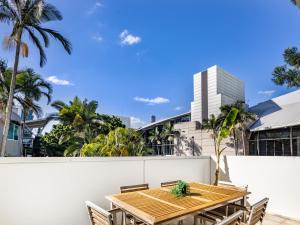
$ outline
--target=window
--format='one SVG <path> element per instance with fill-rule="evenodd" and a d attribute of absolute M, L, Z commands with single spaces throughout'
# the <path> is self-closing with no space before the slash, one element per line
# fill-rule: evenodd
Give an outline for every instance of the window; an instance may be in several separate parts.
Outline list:
<path fill-rule="evenodd" d="M 11 122 L 9 129 L 8 135 L 8 139 L 13 140 L 18 140 L 19 138 L 19 125 L 12 123 Z"/>

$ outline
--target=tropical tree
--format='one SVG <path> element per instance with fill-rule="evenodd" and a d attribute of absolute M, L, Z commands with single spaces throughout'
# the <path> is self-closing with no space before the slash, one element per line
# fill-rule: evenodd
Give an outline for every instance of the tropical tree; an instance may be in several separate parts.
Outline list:
<path fill-rule="evenodd" d="M 300 52 L 299 52 L 297 47 L 291 47 L 284 50 L 283 56 L 285 64 L 284 65 L 275 67 L 275 68 L 272 75 L 273 75 L 272 81 L 277 85 L 281 85 L 279 86 L 285 85 L 289 87 L 300 87 Z M 300 0 L 291 0 L 292 3 L 296 5 L 300 8 Z"/>
<path fill-rule="evenodd" d="M 71 144 L 68 142 L 60 143 L 61 137 L 67 134 L 72 132 L 72 127 L 69 125 L 65 125 L 61 123 L 54 125 L 50 132 L 44 133 L 46 134 L 42 136 L 41 145 L 42 143 L 41 150 L 42 152 L 46 152 L 48 156 L 64 156 L 64 153 L 65 149 Z"/>
<path fill-rule="evenodd" d="M 221 107 L 220 108 L 222 114 L 220 116 L 224 118 L 229 113 L 232 108 L 234 108 L 238 109 L 238 113 L 232 131 L 234 139 L 234 144 L 236 152 L 238 152 L 238 150 L 239 134 L 240 134 L 242 141 L 243 153 L 245 156 L 245 138 L 248 124 L 256 119 L 256 114 L 252 112 L 246 111 L 244 102 L 242 101 L 238 101 L 233 104 L 229 105 L 225 105 Z"/>
<path fill-rule="evenodd" d="M 238 112 L 238 109 L 234 108 L 232 108 L 220 125 L 217 133 L 216 142 L 216 161 L 217 159 L 216 165 L 215 178 L 214 185 L 218 185 L 220 170 L 220 159 L 223 152 L 226 148 L 227 147 L 225 147 L 221 149 L 221 144 L 222 140 L 229 137 L 232 129 L 233 129 Z"/>
<path fill-rule="evenodd" d="M 120 119 L 113 116 L 103 115 L 97 113 L 98 102 L 96 101 L 80 100 L 77 96 L 68 104 L 61 101 L 56 101 L 52 103 L 52 106 L 58 110 L 58 119 L 62 124 L 66 126 L 70 126 L 72 132 L 67 132 L 61 135 L 59 143 L 62 144 L 66 142 L 68 143 L 65 153 L 66 156 L 79 156 L 83 145 L 86 144 L 92 143 L 96 137 L 100 134 L 106 134 L 111 131 L 119 127 L 124 127 Z"/>
<path fill-rule="evenodd" d="M 300 7 L 300 0 L 291 0 L 291 2 L 299 7 Z"/>
<path fill-rule="evenodd" d="M 9 25 L 12 25 L 12 30 L 9 36 L 5 38 L 5 43 L 8 48 L 16 47 L 15 48 L 14 66 L 13 67 L 11 81 L 9 90 L 10 90 L 7 103 L 5 115 L 5 120 L 3 130 L 2 143 L 0 156 L 4 156 L 6 146 L 9 127 L 12 109 L 15 86 L 16 86 L 16 77 L 18 70 L 20 52 L 24 57 L 28 57 L 28 45 L 23 40 L 24 33 L 27 32 L 30 38 L 30 39 L 39 51 L 40 59 L 40 67 L 45 64 L 47 59 L 41 42 L 36 34 L 38 33 L 42 37 L 43 43 L 46 48 L 49 46 L 49 36 L 53 37 L 62 44 L 67 53 L 71 54 L 71 45 L 69 41 L 56 31 L 42 26 L 42 24 L 51 21 L 62 20 L 62 15 L 56 7 L 42 0 L 0 0 L 0 21 L 5 22 Z"/>
<path fill-rule="evenodd" d="M 160 145 L 161 143 L 162 138 L 160 129 L 158 128 L 160 127 L 156 127 L 150 131 L 149 134 L 148 139 L 152 144 L 156 144 Z"/>
<path fill-rule="evenodd" d="M 285 63 L 285 65 L 276 67 L 273 72 L 273 77 L 272 81 L 277 85 L 286 85 L 289 87 L 300 87 L 300 53 L 296 47 L 291 47 L 293 48 L 287 48 L 284 52 L 283 56 Z"/>
<path fill-rule="evenodd" d="M 166 140 L 170 142 L 174 141 L 174 138 L 177 133 L 174 129 L 174 126 L 170 123 L 172 122 L 168 122 L 164 124 L 162 130 L 161 135 L 162 139 L 166 141 Z"/>
<path fill-rule="evenodd" d="M 16 78 L 16 84 L 13 97 L 14 101 L 22 106 L 23 112 L 23 120 L 24 123 L 28 115 L 29 111 L 33 111 L 33 112 L 38 118 L 42 114 L 42 110 L 38 103 L 44 96 L 47 100 L 48 105 L 51 101 L 52 95 L 52 85 L 48 82 L 43 79 L 40 75 L 34 72 L 34 70 L 29 68 L 24 70 L 18 71 Z M 12 75 L 12 69 L 5 68 L 0 77 L 0 101 L 3 106 L 6 107 L 10 90 L 10 82 Z M 24 125 L 23 127 L 23 134 L 24 132 Z"/>
<path fill-rule="evenodd" d="M 102 134 L 96 137 L 92 143 L 84 145 L 81 150 L 81 155 L 84 156 L 142 156 L 148 154 L 150 150 L 145 147 L 145 144 L 141 134 L 133 129 L 120 127 L 110 132 L 106 135 Z"/>
<path fill-rule="evenodd" d="M 234 126 L 237 117 L 238 111 L 239 110 L 233 107 L 225 116 L 221 116 L 217 118 L 213 115 L 211 115 L 209 120 L 205 121 L 204 126 L 204 128 L 212 130 L 213 134 L 215 148 L 216 162 L 215 178 L 214 185 L 218 185 L 220 170 L 220 162 L 221 156 L 226 147 L 222 148 L 221 149 L 221 144 L 223 140 L 229 137 Z"/>
<path fill-rule="evenodd" d="M 211 114 L 208 119 L 204 119 L 202 124 L 202 128 L 207 130 L 212 131 L 212 137 L 214 141 L 214 146 L 216 152 L 216 140 L 218 132 L 219 127 L 222 121 L 222 117 L 217 117 L 213 114 Z"/>

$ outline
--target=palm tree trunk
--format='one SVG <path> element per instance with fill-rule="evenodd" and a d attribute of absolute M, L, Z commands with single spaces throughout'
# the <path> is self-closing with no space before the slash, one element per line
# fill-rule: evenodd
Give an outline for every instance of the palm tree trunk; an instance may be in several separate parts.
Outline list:
<path fill-rule="evenodd" d="M 233 130 L 233 134 L 234 142 L 233 140 L 235 152 L 236 156 L 237 155 L 238 149 L 237 150 L 237 146 L 236 133 L 234 128 Z"/>
<path fill-rule="evenodd" d="M 215 178 L 214 185 L 217 186 L 218 186 L 219 177 L 220 169 L 220 154 L 217 154 L 216 157 L 217 162 L 216 163 Z"/>
<path fill-rule="evenodd" d="M 219 136 L 216 141 L 216 163 L 215 178 L 214 185 L 217 186 L 219 181 L 220 167 L 220 160 L 221 154 L 220 147 L 221 141 Z"/>
<path fill-rule="evenodd" d="M 243 128 L 242 129 L 242 136 L 243 150 L 243 155 L 245 155 L 245 141 L 244 134 L 245 132 Z"/>
<path fill-rule="evenodd" d="M 5 155 L 7 140 L 10 123 L 12 110 L 13 103 L 14 91 L 16 83 L 16 76 L 18 68 L 20 51 L 21 43 L 21 31 L 19 31 L 17 36 L 16 45 L 15 59 L 14 64 L 12 76 L 10 86 L 8 101 L 7 103 L 5 115 L 5 120 L 3 130 L 2 141 L 0 157 L 4 157 Z"/>

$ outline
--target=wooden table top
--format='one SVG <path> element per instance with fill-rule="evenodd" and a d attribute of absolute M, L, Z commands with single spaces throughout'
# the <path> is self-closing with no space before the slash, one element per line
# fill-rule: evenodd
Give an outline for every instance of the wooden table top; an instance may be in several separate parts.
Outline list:
<path fill-rule="evenodd" d="M 141 191 L 116 194 L 107 197 L 113 204 L 130 213 L 149 224 L 157 224 L 206 209 L 238 199 L 239 199 L 251 193 L 242 191 L 238 189 L 220 186 L 215 186 L 192 182 L 194 183 L 189 183 L 190 187 L 190 195 L 185 197 L 177 197 L 169 192 L 172 187 L 166 188 L 155 188 Z"/>

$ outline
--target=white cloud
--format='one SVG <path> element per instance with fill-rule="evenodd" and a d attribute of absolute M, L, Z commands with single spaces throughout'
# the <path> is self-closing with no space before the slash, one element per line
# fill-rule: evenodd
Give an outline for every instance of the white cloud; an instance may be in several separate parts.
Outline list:
<path fill-rule="evenodd" d="M 46 80 L 56 85 L 66 85 L 64 86 L 70 85 L 74 85 L 74 84 L 67 80 L 59 79 L 58 77 L 54 76 L 50 76 L 46 78 Z"/>
<path fill-rule="evenodd" d="M 135 97 L 134 100 L 140 102 L 147 103 L 149 105 L 153 105 L 162 104 L 169 103 L 170 101 L 169 99 L 161 97 L 151 98 Z"/>
<path fill-rule="evenodd" d="M 95 2 L 95 4 L 88 10 L 87 14 L 90 15 L 94 14 L 98 9 L 99 8 L 103 7 L 103 4 L 99 1 Z"/>
<path fill-rule="evenodd" d="M 178 111 L 182 110 L 182 107 L 180 106 L 178 106 L 174 108 L 177 112 Z"/>
<path fill-rule="evenodd" d="M 142 127 L 146 125 L 147 123 L 141 119 L 136 117 L 130 117 L 131 123 L 131 127 L 136 129 Z"/>
<path fill-rule="evenodd" d="M 135 36 L 129 33 L 128 30 L 125 29 L 120 35 L 120 37 L 119 35 L 121 41 L 121 45 L 132 45 L 137 44 L 141 42 L 141 38 L 139 36 Z"/>
<path fill-rule="evenodd" d="M 98 42 L 101 42 L 103 39 L 101 35 L 100 34 L 96 34 L 92 36 L 92 39 Z"/>
<path fill-rule="evenodd" d="M 268 97 L 272 96 L 275 92 L 275 90 L 266 90 L 262 91 L 258 91 L 258 94 L 263 95 Z"/>

